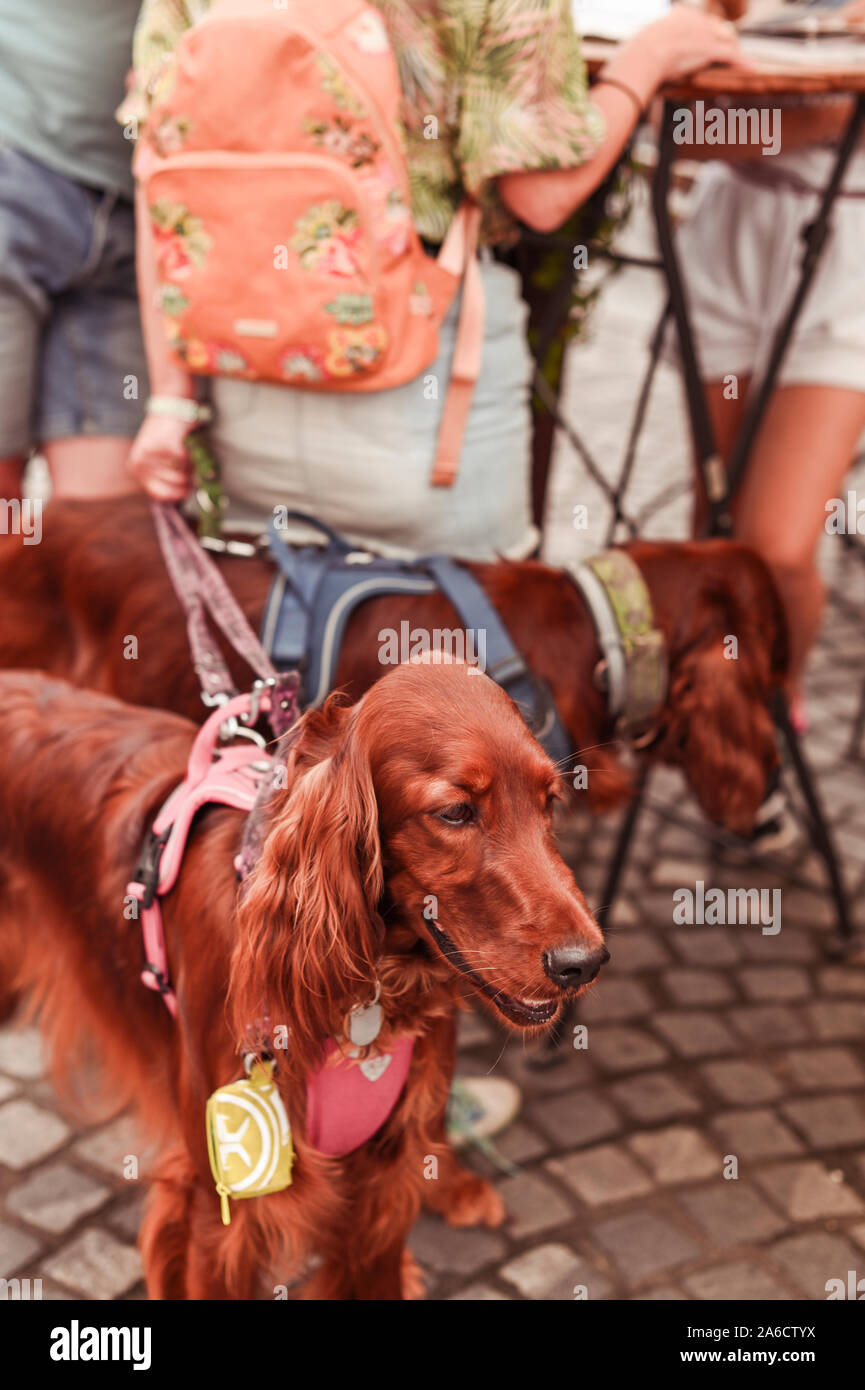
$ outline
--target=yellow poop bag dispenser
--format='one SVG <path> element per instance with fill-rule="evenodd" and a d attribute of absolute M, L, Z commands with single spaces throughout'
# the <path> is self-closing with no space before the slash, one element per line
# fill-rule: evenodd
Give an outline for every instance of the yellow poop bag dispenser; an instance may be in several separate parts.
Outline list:
<path fill-rule="evenodd" d="M 206 1130 L 210 1165 L 220 1200 L 223 1225 L 230 1224 L 229 1197 L 237 1199 L 269 1195 L 290 1186 L 294 1154 L 289 1121 L 280 1095 L 273 1079 L 274 1062 L 250 1056 L 245 1059 L 247 1074 L 245 1078 L 216 1090 L 208 1100 L 206 1108 Z"/>

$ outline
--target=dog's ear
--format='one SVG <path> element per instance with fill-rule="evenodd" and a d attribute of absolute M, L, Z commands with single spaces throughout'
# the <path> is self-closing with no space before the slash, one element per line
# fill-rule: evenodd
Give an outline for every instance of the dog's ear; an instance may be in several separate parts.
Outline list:
<path fill-rule="evenodd" d="M 756 813 L 766 795 L 768 777 L 778 761 L 774 725 L 770 712 L 771 696 L 787 673 L 786 625 L 778 593 L 763 562 L 744 546 L 727 544 L 713 552 L 711 567 L 703 579 L 699 601 L 692 606 L 694 628 L 680 651 L 672 655 L 668 701 L 669 720 L 659 752 L 664 759 L 681 765 L 701 807 L 712 820 L 733 831 L 746 834 L 752 830 Z"/>
<path fill-rule="evenodd" d="M 383 887 L 377 804 L 368 758 L 356 731 L 356 708 L 344 709 L 333 696 L 322 711 L 308 717 L 293 748 L 288 769 L 288 787 L 274 797 L 271 823 L 260 856 L 242 890 L 237 913 L 237 940 L 232 959 L 229 996 L 232 1021 L 239 1039 L 250 1026 L 263 1026 L 269 1032 L 283 1024 L 289 1031 L 287 1062 L 303 1070 L 313 1062 L 324 1040 L 340 1031 L 351 1004 L 371 998 L 375 982 L 375 959 L 383 928 L 377 910 Z"/>

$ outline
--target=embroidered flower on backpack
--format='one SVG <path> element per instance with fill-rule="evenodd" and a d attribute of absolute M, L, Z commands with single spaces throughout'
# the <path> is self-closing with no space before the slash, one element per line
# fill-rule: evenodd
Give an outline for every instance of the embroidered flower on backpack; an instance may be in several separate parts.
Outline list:
<path fill-rule="evenodd" d="M 325 365 L 331 375 L 344 377 L 370 370 L 381 356 L 387 345 L 387 336 L 383 326 L 374 324 L 361 328 L 343 328 L 332 330 L 328 336 L 329 349 Z"/>
<path fill-rule="evenodd" d="M 321 120 L 306 120 L 304 130 L 313 137 L 316 144 L 335 157 L 346 159 L 356 169 L 371 164 L 381 147 L 368 133 L 355 131 L 351 122 L 344 117 L 338 115 L 333 122 Z"/>
<path fill-rule="evenodd" d="M 362 181 L 370 201 L 376 239 L 384 245 L 395 256 L 404 254 L 408 249 L 412 224 L 411 210 L 405 201 L 396 180 L 391 164 L 386 159 L 378 159 L 375 163 L 359 171 L 358 176 Z"/>
<path fill-rule="evenodd" d="M 157 259 L 163 274 L 175 280 L 186 277 L 193 267 L 203 267 L 212 245 L 212 238 L 205 232 L 201 219 L 190 214 L 184 205 L 161 200 L 150 206 Z"/>
<path fill-rule="evenodd" d="M 189 300 L 175 284 L 165 284 L 160 289 L 160 306 L 164 314 L 175 318 L 181 316 L 189 306 Z"/>
<path fill-rule="evenodd" d="M 290 242 L 291 248 L 298 254 L 302 268 L 307 271 L 316 270 L 328 274 L 347 276 L 357 275 L 361 271 L 354 251 L 360 240 L 358 212 L 347 208 L 337 200 L 329 200 L 324 203 L 310 207 L 295 223 L 296 234 Z"/>
<path fill-rule="evenodd" d="M 371 295 L 365 294 L 340 293 L 331 301 L 324 306 L 327 313 L 335 315 L 340 324 L 347 324 L 360 325 L 371 322 L 374 317 L 373 301 Z"/>
<path fill-rule="evenodd" d="M 249 363 L 232 344 L 189 339 L 183 347 L 183 356 L 190 369 L 195 372 L 209 372 L 224 375 L 237 375 L 249 370 Z"/>
<path fill-rule="evenodd" d="M 390 44 L 387 31 L 382 20 L 377 14 L 368 11 L 360 16 L 346 31 L 352 41 L 361 52 L 372 54 L 381 54 L 390 50 Z"/>
<path fill-rule="evenodd" d="M 153 133 L 151 139 L 155 150 L 163 158 L 179 152 L 189 135 L 191 128 L 191 122 L 183 117 L 164 116 Z"/>
<path fill-rule="evenodd" d="M 321 75 L 322 88 L 331 98 L 336 106 L 341 110 L 347 111 L 356 117 L 365 117 L 367 113 L 356 92 L 334 59 L 320 51 L 316 53 L 315 60 Z"/>
<path fill-rule="evenodd" d="M 289 349 L 282 358 L 279 364 L 280 371 L 285 378 L 310 382 L 319 382 L 326 377 L 324 353 L 315 345 L 303 345 Z"/>

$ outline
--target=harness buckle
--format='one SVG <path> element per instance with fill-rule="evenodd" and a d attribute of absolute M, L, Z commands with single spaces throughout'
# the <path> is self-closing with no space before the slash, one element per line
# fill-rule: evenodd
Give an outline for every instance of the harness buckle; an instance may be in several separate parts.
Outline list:
<path fill-rule="evenodd" d="M 147 909 L 152 906 L 157 892 L 162 854 L 172 829 L 170 825 L 157 835 L 151 827 L 146 834 L 139 856 L 138 862 L 130 882 L 141 885 L 144 891 L 139 901 L 141 908 Z"/>

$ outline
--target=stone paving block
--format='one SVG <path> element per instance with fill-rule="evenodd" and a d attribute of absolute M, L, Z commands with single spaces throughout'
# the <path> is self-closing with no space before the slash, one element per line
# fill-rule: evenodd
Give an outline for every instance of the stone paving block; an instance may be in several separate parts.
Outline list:
<path fill-rule="evenodd" d="M 553 1098 L 547 1098 L 533 1106 L 533 1115 L 537 1122 L 560 1147 L 580 1147 L 615 1134 L 621 1129 L 622 1123 L 619 1116 L 598 1090 L 579 1090 Z"/>
<path fill-rule="evenodd" d="M 721 1019 L 715 1014 L 699 1011 L 688 1012 L 682 1011 L 673 1013 L 661 1013 L 654 1016 L 653 1025 L 673 1047 L 679 1055 L 688 1059 L 721 1054 L 735 1050 L 735 1039 Z"/>
<path fill-rule="evenodd" d="M 507 1295 L 488 1285 L 474 1284 L 450 1296 L 450 1301 L 512 1301 Z"/>
<path fill-rule="evenodd" d="M 780 1005 L 750 1005 L 729 1010 L 727 1015 L 731 1023 L 747 1041 L 764 1048 L 802 1042 L 808 1034 L 802 1021 L 791 1008 Z"/>
<path fill-rule="evenodd" d="M 442 1220 L 423 1214 L 413 1227 L 409 1239 L 409 1246 L 416 1259 L 424 1266 L 435 1271 L 471 1275 L 493 1261 L 503 1258 L 506 1252 L 506 1244 L 503 1238 L 492 1231 L 481 1229 L 460 1229 L 449 1226 Z"/>
<path fill-rule="evenodd" d="M 722 1168 L 722 1155 L 708 1143 L 697 1129 L 686 1126 L 671 1126 L 662 1130 L 633 1135 L 627 1141 L 630 1148 L 646 1165 L 659 1183 L 666 1185 L 682 1183 L 720 1175 Z"/>
<path fill-rule="evenodd" d="M 789 887 L 784 890 L 782 907 L 783 911 L 783 923 L 808 928 L 830 928 L 834 923 L 834 908 L 827 894 Z"/>
<path fill-rule="evenodd" d="M 664 976 L 664 985 L 676 1004 L 687 1006 L 729 1002 L 735 995 L 726 977 L 721 972 L 691 969 L 679 969 L 666 972 Z"/>
<path fill-rule="evenodd" d="M 741 1179 L 726 1179 L 722 1177 L 709 1186 L 678 1194 L 678 1200 L 702 1230 L 709 1241 L 718 1247 L 761 1242 L 778 1235 L 786 1229 L 788 1224 L 765 1200 L 751 1184 Z"/>
<path fill-rule="evenodd" d="M 509 1234 L 518 1239 L 538 1233 L 571 1220 L 573 1215 L 571 1208 L 558 1191 L 543 1179 L 531 1173 L 524 1173 L 505 1179 L 497 1185 L 508 1210 L 509 1220 L 506 1228 Z"/>
<path fill-rule="evenodd" d="M 124 1164 L 127 1156 L 137 1156 L 139 1164 L 139 1176 L 143 1176 L 147 1169 L 148 1151 L 142 1142 L 139 1130 L 130 1116 L 123 1114 L 109 1124 L 88 1134 L 74 1145 L 76 1155 L 116 1179 L 124 1177 Z"/>
<path fill-rule="evenodd" d="M 682 927 L 677 933 L 670 935 L 667 939 L 677 953 L 688 963 L 697 966 L 710 966 L 721 967 L 735 965 L 742 957 L 741 934 L 733 935 L 724 929 L 714 928 L 696 928 Z"/>
<path fill-rule="evenodd" d="M 827 1001 L 819 1000 L 805 1006 L 805 1011 L 816 1034 L 819 1039 L 828 1041 L 865 1038 L 865 1002 Z"/>
<path fill-rule="evenodd" d="M 678 1289 L 671 1285 L 661 1285 L 642 1293 L 633 1295 L 629 1301 L 688 1301 L 687 1296 Z"/>
<path fill-rule="evenodd" d="M 752 1062 L 741 1060 L 726 1060 L 704 1064 L 700 1069 L 707 1083 L 726 1103 L 740 1105 L 756 1104 L 776 1099 L 782 1092 L 782 1087 L 775 1075 L 766 1067 Z"/>
<path fill-rule="evenodd" d="M 825 1300 L 827 1296 L 826 1282 L 834 1278 L 840 1278 L 846 1282 L 849 1269 L 857 1270 L 857 1254 L 855 1248 L 839 1235 L 817 1230 L 783 1238 L 767 1251 L 773 1263 L 800 1289 L 806 1298 Z"/>
<path fill-rule="evenodd" d="M 667 1049 L 643 1030 L 622 1026 L 595 1026 L 590 1028 L 588 1040 L 591 1058 L 606 1072 L 623 1072 L 656 1066 L 665 1061 L 668 1055 Z"/>
<path fill-rule="evenodd" d="M 31 1235 L 5 1222 L 0 1222 L 0 1278 L 16 1277 L 37 1277 L 33 1263 L 42 1248 L 40 1242 Z"/>
<path fill-rule="evenodd" d="M 751 1260 L 718 1265 L 692 1274 L 683 1278 L 683 1285 L 694 1298 L 712 1301 L 779 1301 L 792 1299 L 793 1295 L 785 1290 L 780 1283 Z"/>
<path fill-rule="evenodd" d="M 602 978 L 586 997 L 583 1006 L 583 1017 L 590 1027 L 593 1022 L 614 1022 L 646 1014 L 653 1008 L 653 1001 L 646 989 L 639 981 L 627 979 Z"/>
<path fill-rule="evenodd" d="M 11 1099 L 0 1107 L 0 1163 L 19 1171 L 29 1168 L 65 1143 L 70 1134 L 70 1128 L 57 1115 L 34 1104 L 26 1098 Z"/>
<path fill-rule="evenodd" d="M 686 1088 L 664 1071 L 643 1073 L 611 1086 L 611 1094 L 639 1123 L 654 1123 L 690 1115 L 699 1111 L 700 1103 Z"/>
<path fill-rule="evenodd" d="M 508 1047 L 502 1059 L 506 1072 L 520 1088 L 525 1099 L 571 1090 L 576 1087 L 585 1087 L 595 1079 L 598 1071 L 586 1048 L 575 1049 L 571 1041 L 565 1040 L 557 1050 L 550 1064 L 542 1042 Z M 544 1066 L 533 1065 L 539 1053 L 543 1053 Z"/>
<path fill-rule="evenodd" d="M 22 1080 L 35 1080 L 43 1076 L 45 1069 L 45 1062 L 40 1032 L 34 1026 L 25 1028 L 7 1028 L 0 1033 L 0 1071 Z"/>
<path fill-rule="evenodd" d="M 751 966 L 742 968 L 737 972 L 739 980 L 746 995 L 756 1001 L 786 1001 L 799 999 L 809 996 L 812 992 L 809 978 L 802 969 L 794 966 Z"/>
<path fill-rule="evenodd" d="M 834 1095 L 789 1101 L 781 1107 L 782 1113 L 815 1149 L 846 1147 L 865 1143 L 865 1108 L 860 1098 L 847 1095 Z"/>
<path fill-rule="evenodd" d="M 33 1225 L 52 1233 L 61 1234 L 85 1216 L 90 1214 L 103 1205 L 111 1194 L 108 1188 L 92 1181 L 89 1177 L 67 1164 L 61 1162 L 38 1168 L 28 1180 L 17 1185 L 8 1196 L 7 1203 L 10 1211 Z"/>
<path fill-rule="evenodd" d="M 652 1184 L 646 1172 L 618 1145 L 605 1144 L 565 1158 L 550 1160 L 547 1166 L 550 1172 L 562 1179 L 588 1206 L 594 1207 L 643 1195 L 651 1191 Z"/>
<path fill-rule="evenodd" d="M 854 1055 L 848 1048 L 838 1047 L 808 1048 L 793 1050 L 784 1055 L 783 1062 L 796 1086 L 805 1089 L 823 1090 L 847 1086 L 859 1086 L 865 1083 L 865 1073 Z"/>
<path fill-rule="evenodd" d="M 712 1120 L 712 1129 L 718 1136 L 724 1152 L 733 1154 L 742 1160 L 795 1155 L 803 1152 L 803 1146 L 796 1136 L 773 1111 L 766 1109 L 730 1111 L 720 1114 Z"/>
<path fill-rule="evenodd" d="M 615 931 L 608 941 L 612 955 L 610 965 L 605 968 L 605 974 L 625 974 L 660 969 L 669 964 L 670 956 L 656 936 L 643 931 Z"/>
<path fill-rule="evenodd" d="M 843 1174 L 836 1170 L 830 1171 L 816 1159 L 773 1165 L 755 1170 L 753 1176 L 759 1187 L 795 1221 L 813 1221 L 826 1218 L 856 1215 L 865 1210 L 865 1205 L 855 1192 L 843 1181 Z"/>
<path fill-rule="evenodd" d="M 667 888 L 673 891 L 680 888 L 689 887 L 693 890 L 693 885 L 699 880 L 706 882 L 711 876 L 711 872 L 706 862 L 691 858 L 676 858 L 665 853 L 653 863 L 650 875 L 650 881 L 655 888 Z"/>
<path fill-rule="evenodd" d="M 142 1277 L 141 1261 L 136 1249 L 120 1242 L 103 1230 L 91 1227 L 44 1262 L 44 1267 L 51 1276 L 87 1298 L 104 1301 L 117 1298 L 131 1289 Z"/>
<path fill-rule="evenodd" d="M 130 1197 L 115 1204 L 105 1218 L 112 1231 L 122 1240 L 132 1244 L 136 1243 L 144 1213 L 146 1202 L 145 1192 L 132 1193 Z"/>
<path fill-rule="evenodd" d="M 584 1258 L 567 1247 L 559 1244 L 547 1244 L 528 1250 L 501 1267 L 499 1275 L 515 1287 L 526 1299 L 550 1301 L 574 1301 L 576 1288 L 586 1288 L 589 1300 L 605 1299 L 612 1290 L 609 1281 Z"/>
<path fill-rule="evenodd" d="M 739 936 L 745 956 L 753 960 L 776 963 L 788 961 L 806 963 L 814 960 L 818 953 L 817 944 L 812 934 L 798 929 L 782 926 L 782 930 L 774 936 L 765 936 L 760 932 L 743 931 Z"/>
<path fill-rule="evenodd" d="M 819 985 L 822 992 L 826 994 L 865 996 L 865 970 L 855 968 L 849 964 L 837 966 L 829 966 L 819 971 Z"/>
<path fill-rule="evenodd" d="M 591 1230 L 591 1237 L 613 1261 L 631 1286 L 654 1275 L 667 1272 L 696 1258 L 701 1252 L 690 1236 L 668 1219 L 653 1212 L 638 1210 L 596 1223 Z"/>

